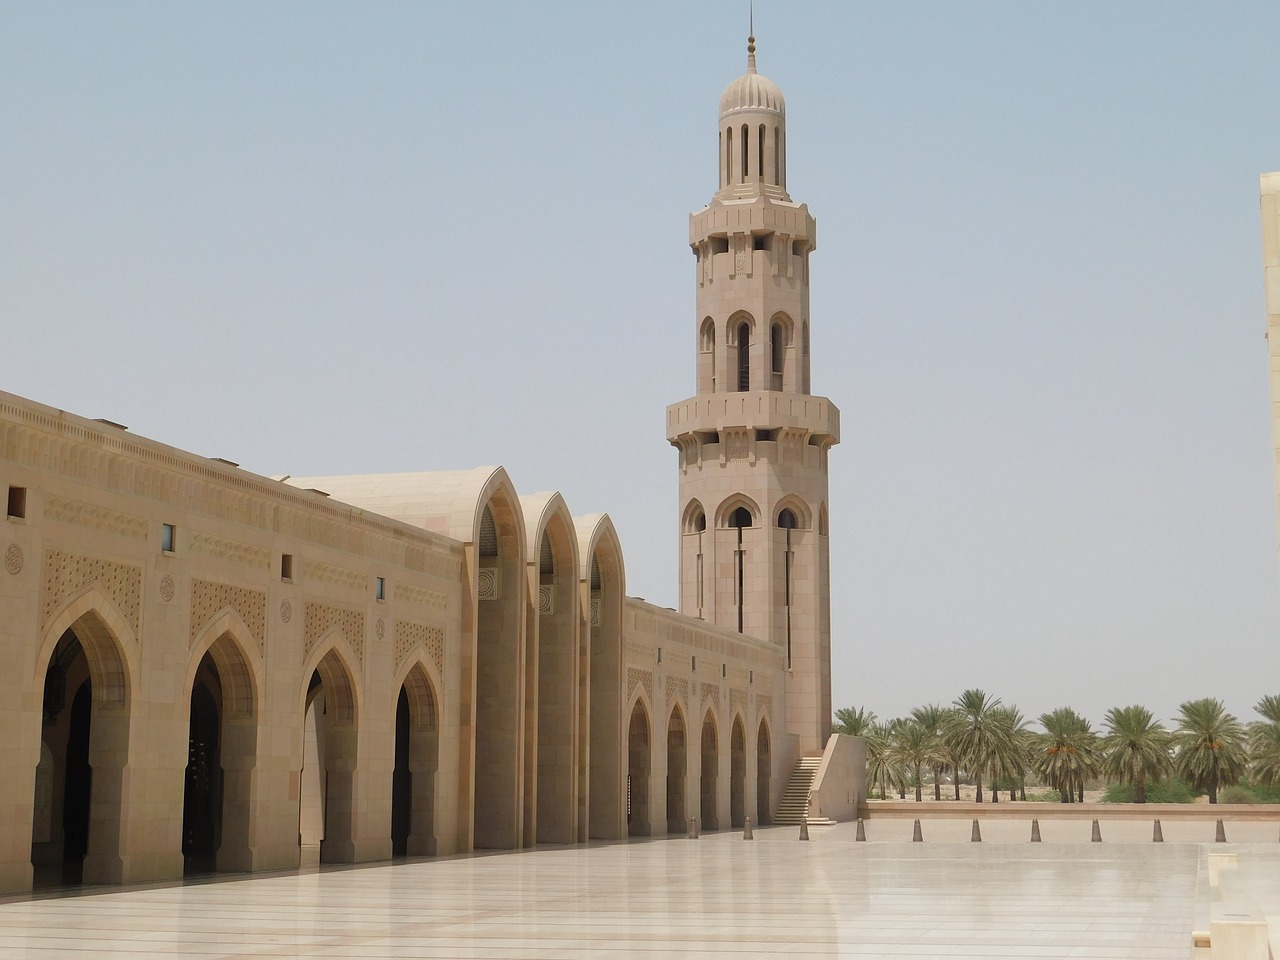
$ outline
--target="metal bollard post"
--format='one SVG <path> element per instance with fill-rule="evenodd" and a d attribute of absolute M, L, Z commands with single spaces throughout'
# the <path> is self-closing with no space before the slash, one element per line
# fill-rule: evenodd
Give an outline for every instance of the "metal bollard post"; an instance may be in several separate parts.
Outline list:
<path fill-rule="evenodd" d="M 858 817 L 856 829 L 855 842 L 866 842 L 866 837 L 863 819 Z"/>
<path fill-rule="evenodd" d="M 1153 832 L 1152 841 L 1158 843 L 1164 842 L 1160 818 L 1155 818 L 1153 826 Z"/>
<path fill-rule="evenodd" d="M 752 826 L 750 817 L 746 817 L 744 821 L 744 825 L 743 840 L 752 840 L 753 838 Z"/>
<path fill-rule="evenodd" d="M 801 820 L 800 828 L 799 839 L 803 841 L 809 841 L 809 836 L 807 822 L 807 816 Z"/>
<path fill-rule="evenodd" d="M 1032 819 L 1030 842 L 1037 843 L 1042 842 L 1038 819 Z"/>
<path fill-rule="evenodd" d="M 1094 818 L 1092 822 L 1091 842 L 1102 842 L 1102 838 L 1098 819 Z"/>
<path fill-rule="evenodd" d="M 923 842 L 921 823 L 920 819 L 916 818 L 914 822 L 912 841 L 915 842 Z"/>
<path fill-rule="evenodd" d="M 971 842 L 980 842 L 982 841 L 978 818 L 974 818 L 972 822 L 971 837 Z"/>
<path fill-rule="evenodd" d="M 1216 823 L 1215 842 L 1224 843 L 1226 842 L 1226 838 L 1224 822 L 1220 817 Z"/>

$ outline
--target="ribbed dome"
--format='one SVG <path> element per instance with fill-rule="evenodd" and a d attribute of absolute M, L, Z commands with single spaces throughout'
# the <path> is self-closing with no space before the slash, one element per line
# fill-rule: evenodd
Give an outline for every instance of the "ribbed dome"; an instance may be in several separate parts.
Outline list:
<path fill-rule="evenodd" d="M 755 39 L 753 34 L 748 39 L 747 73 L 731 82 L 722 95 L 720 103 L 720 113 L 722 117 L 737 110 L 764 110 L 774 112 L 785 118 L 785 100 L 779 87 L 772 81 L 758 74 L 756 64 Z"/>
<path fill-rule="evenodd" d="M 731 82 L 722 95 L 720 103 L 720 112 L 722 116 L 730 112 L 742 109 L 769 110 L 785 116 L 785 102 L 782 92 L 776 83 L 752 70 Z"/>

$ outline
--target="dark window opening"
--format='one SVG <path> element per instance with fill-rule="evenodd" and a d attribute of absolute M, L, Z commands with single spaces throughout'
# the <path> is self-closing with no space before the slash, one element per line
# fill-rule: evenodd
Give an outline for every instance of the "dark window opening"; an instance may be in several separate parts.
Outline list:
<path fill-rule="evenodd" d="M 380 601 L 385 600 L 385 579 L 382 577 L 375 577 L 375 599 Z"/>
<path fill-rule="evenodd" d="M 280 575 L 282 580 L 291 581 L 293 578 L 293 555 L 287 554 L 282 554 L 281 558 Z"/>
<path fill-rule="evenodd" d="M 750 359 L 749 355 L 750 343 L 750 326 L 743 322 L 738 329 L 738 391 L 745 392 L 750 389 Z"/>
<path fill-rule="evenodd" d="M 752 241 L 754 250 L 764 251 L 768 249 L 769 235 L 767 234 L 762 234 L 758 235 L 753 235 Z"/>
<path fill-rule="evenodd" d="M 710 237 L 710 248 L 712 254 L 723 253 L 727 253 L 729 249 L 729 242 L 727 236 Z"/>
<path fill-rule="evenodd" d="M 170 553 L 174 552 L 176 536 L 174 524 L 162 524 L 161 541 L 161 548 L 163 552 Z"/>
<path fill-rule="evenodd" d="M 9 486 L 7 498 L 7 517 L 21 519 L 26 517 L 26 488 L 19 486 Z"/>
<path fill-rule="evenodd" d="M 748 141 L 749 133 L 749 127 L 744 123 L 741 130 L 742 137 L 741 150 L 742 161 L 741 172 L 742 182 L 745 183 L 749 173 L 749 145 Z"/>
<path fill-rule="evenodd" d="M 499 547 L 496 526 L 490 507 L 486 505 L 483 512 L 480 527 L 478 548 L 480 557 L 495 558 L 499 556 Z"/>

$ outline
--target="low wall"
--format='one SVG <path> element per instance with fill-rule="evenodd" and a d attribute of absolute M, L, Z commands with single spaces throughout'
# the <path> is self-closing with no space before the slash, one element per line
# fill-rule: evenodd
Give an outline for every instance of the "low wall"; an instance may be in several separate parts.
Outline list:
<path fill-rule="evenodd" d="M 842 821 L 855 819 L 866 800 L 866 774 L 865 741 L 860 737 L 832 734 L 828 741 L 810 791 L 809 817 Z"/>
<path fill-rule="evenodd" d="M 1073 819 L 1138 820 L 1159 818 L 1163 821 L 1214 819 L 1280 821 L 1280 804 L 1208 804 L 1154 803 L 1136 804 L 1032 802 L 1003 800 L 996 804 L 959 801 L 864 801 L 859 804 L 857 816 L 866 819 L 1006 819 Z"/>

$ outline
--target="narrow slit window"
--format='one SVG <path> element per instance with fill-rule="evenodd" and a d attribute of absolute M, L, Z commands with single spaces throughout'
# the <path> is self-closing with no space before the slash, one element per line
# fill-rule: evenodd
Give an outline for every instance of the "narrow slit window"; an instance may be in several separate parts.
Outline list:
<path fill-rule="evenodd" d="M 386 593 L 385 590 L 385 578 L 381 577 L 375 577 L 375 599 L 380 601 L 385 600 Z"/>
<path fill-rule="evenodd" d="M 750 326 L 743 322 L 738 329 L 737 359 L 738 363 L 738 392 L 747 392 L 750 388 L 750 360 L 749 356 L 750 342 Z"/>
<path fill-rule="evenodd" d="M 759 128 L 758 132 L 757 155 L 758 153 L 757 176 L 757 180 L 764 181 L 765 137 L 766 127 L 762 124 Z"/>
<path fill-rule="evenodd" d="M 743 124 L 741 130 L 742 141 L 741 146 L 742 163 L 741 166 L 741 180 L 745 183 L 749 174 L 749 145 L 748 141 L 749 129 L 748 125 Z"/>
<path fill-rule="evenodd" d="M 289 581 L 293 580 L 293 555 L 289 554 L 282 554 L 281 559 L 280 575 L 282 580 Z"/>
<path fill-rule="evenodd" d="M 166 524 L 162 524 L 161 537 L 161 548 L 163 552 L 168 553 L 174 552 L 176 538 L 175 525 L 164 523 Z"/>

